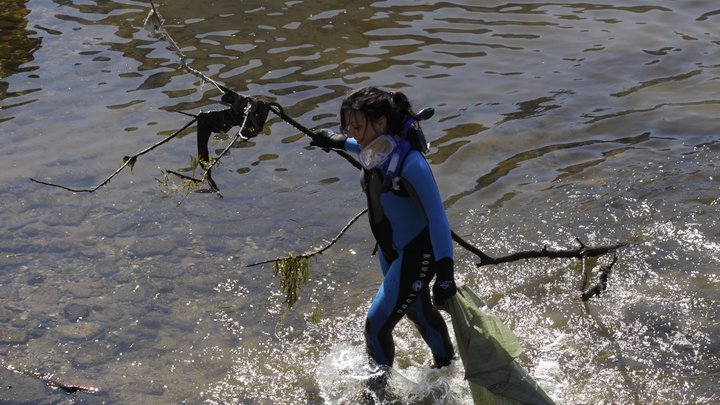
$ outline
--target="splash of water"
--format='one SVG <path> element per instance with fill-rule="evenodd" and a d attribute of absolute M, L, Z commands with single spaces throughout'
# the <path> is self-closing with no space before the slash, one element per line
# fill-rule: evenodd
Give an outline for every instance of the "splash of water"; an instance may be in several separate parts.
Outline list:
<path fill-rule="evenodd" d="M 393 397 L 393 403 L 414 404 L 461 404 L 470 403 L 467 383 L 463 380 L 461 363 L 457 362 L 450 366 L 435 370 L 423 364 L 412 363 L 403 368 L 389 370 L 390 375 L 388 385 L 389 396 Z M 351 404 L 358 403 L 362 396 L 369 394 L 365 384 L 376 374 L 367 366 L 367 355 L 362 347 L 343 342 L 333 345 L 316 369 L 315 376 L 320 388 L 320 396 L 329 404 Z"/>

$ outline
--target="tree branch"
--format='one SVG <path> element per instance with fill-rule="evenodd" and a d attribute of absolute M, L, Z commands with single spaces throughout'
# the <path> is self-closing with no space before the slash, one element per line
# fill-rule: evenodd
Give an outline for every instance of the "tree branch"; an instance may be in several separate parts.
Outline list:
<path fill-rule="evenodd" d="M 108 183 L 128 165 L 132 169 L 138 157 L 169 141 L 194 123 L 198 123 L 197 135 L 198 151 L 200 163 L 204 169 L 201 179 L 196 179 L 186 176 L 180 176 L 187 180 L 203 182 L 207 182 L 213 192 L 219 190 L 211 175 L 211 171 L 234 144 L 241 138 L 245 141 L 249 137 L 253 137 L 261 130 L 267 116 L 267 108 L 261 103 L 248 97 L 241 96 L 187 65 L 185 56 L 177 44 L 167 32 L 164 27 L 163 20 L 152 1 L 150 1 L 152 8 L 145 21 L 145 28 L 153 34 L 158 33 L 168 41 L 175 52 L 180 57 L 182 69 L 212 84 L 223 93 L 222 101 L 231 104 L 231 108 L 219 111 L 202 112 L 197 115 L 181 112 L 179 113 L 195 117 L 192 121 L 169 137 L 162 141 L 134 155 L 124 157 L 122 166 L 97 186 L 90 188 L 74 188 L 30 178 L 32 182 L 60 188 L 73 192 L 93 192 Z M 235 138 L 225 149 L 219 157 L 210 163 L 208 148 L 207 144 L 213 132 L 223 132 L 238 124 L 243 116 L 241 128 Z M 249 118 L 252 125 L 246 128 Z M 168 172 L 179 176 L 178 172 L 168 171 Z"/>
<path fill-rule="evenodd" d="M 145 21 L 145 28 L 153 34 L 158 33 L 167 41 L 180 59 L 180 66 L 187 72 L 200 78 L 204 81 L 212 84 L 223 93 L 222 101 L 232 107 L 221 111 L 203 112 L 195 116 L 193 120 L 175 133 L 162 141 L 134 155 L 125 157 L 122 166 L 99 185 L 88 189 L 77 189 L 33 179 L 37 183 L 57 187 L 74 192 L 92 192 L 105 185 L 115 176 L 127 166 L 133 167 L 138 157 L 169 141 L 194 123 L 198 123 L 197 136 L 198 158 L 204 170 L 200 179 L 193 178 L 173 171 L 165 171 L 190 181 L 208 182 L 213 191 L 218 191 L 218 187 L 212 178 L 211 172 L 238 140 L 245 141 L 259 133 L 263 127 L 269 110 L 306 135 L 313 136 L 313 132 L 287 115 L 279 104 L 274 102 L 266 103 L 253 98 L 242 96 L 223 86 L 188 65 L 184 53 L 164 28 L 163 21 L 152 0 L 149 0 L 152 8 Z M 539 250 L 522 251 L 499 257 L 492 257 L 451 231 L 452 239 L 462 247 L 479 257 L 478 267 L 534 258 L 584 258 L 604 255 L 628 245 L 624 243 L 593 247 L 588 247 L 578 239 L 579 246 L 574 249 L 551 250 L 545 246 Z M 208 144 L 210 136 L 215 132 L 225 132 L 240 122 L 242 116 L 241 127 L 234 139 L 230 142 L 217 158 L 210 162 Z M 277 264 L 289 259 L 304 260 L 322 253 L 334 245 L 357 219 L 368 211 L 365 209 L 349 221 L 330 243 L 325 246 L 298 256 L 287 256 L 251 264 L 247 267 L 270 263 Z M 606 271 L 601 273 L 601 284 L 593 287 L 592 291 L 603 291 L 606 287 L 613 261 Z M 361 169 L 360 163 L 344 151 L 334 150 L 354 166 Z M 599 295 L 599 292 L 591 294 L 589 289 L 583 296 Z"/>
<path fill-rule="evenodd" d="M 544 246 L 539 250 L 534 250 L 517 252 L 512 254 L 495 258 L 489 256 L 481 252 L 481 260 L 476 266 L 492 265 L 516 261 L 521 259 L 540 258 L 578 258 L 595 257 L 602 256 L 628 245 L 625 243 L 619 243 L 611 245 L 607 245 L 594 247 L 589 247 L 585 245 L 578 239 L 576 239 L 580 246 L 574 249 L 551 250 Z"/>

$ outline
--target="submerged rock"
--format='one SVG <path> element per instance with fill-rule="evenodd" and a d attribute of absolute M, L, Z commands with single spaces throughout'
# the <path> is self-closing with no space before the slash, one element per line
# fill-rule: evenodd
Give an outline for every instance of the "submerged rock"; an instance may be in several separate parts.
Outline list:
<path fill-rule="evenodd" d="M 142 238 L 144 239 L 139 239 L 132 243 L 128 248 L 130 252 L 139 257 L 146 257 L 159 256 L 171 254 L 176 247 L 176 242 L 165 240 L 158 238 Z"/>
<path fill-rule="evenodd" d="M 10 368 L 0 367 L 0 403 L 45 405 L 46 404 L 75 403 L 74 399 L 69 401 L 66 393 L 84 392 L 93 394 L 107 392 L 105 386 L 96 381 L 68 375 L 45 375 L 34 372 L 26 372 Z"/>
<path fill-rule="evenodd" d="M 69 324 L 61 325 L 56 328 L 57 333 L 66 338 L 73 339 L 89 339 L 101 332 L 102 328 L 97 323 L 81 321 Z"/>
<path fill-rule="evenodd" d="M 28 340 L 28 334 L 24 330 L 20 330 L 12 328 L 8 328 L 0 325 L 0 344 L 10 344 L 8 345 L 17 344 L 25 344 Z"/>
<path fill-rule="evenodd" d="M 75 303 L 71 303 L 64 307 L 64 315 L 67 320 L 72 322 L 76 322 L 80 319 L 85 319 L 89 316 L 90 312 L 90 307 L 86 305 L 83 305 Z"/>
<path fill-rule="evenodd" d="M 73 366 L 76 366 L 81 369 L 85 369 L 93 367 L 99 367 L 111 361 L 116 354 L 116 350 L 110 344 L 94 341 L 87 344 L 82 345 L 75 350 L 73 359 L 74 361 Z"/>

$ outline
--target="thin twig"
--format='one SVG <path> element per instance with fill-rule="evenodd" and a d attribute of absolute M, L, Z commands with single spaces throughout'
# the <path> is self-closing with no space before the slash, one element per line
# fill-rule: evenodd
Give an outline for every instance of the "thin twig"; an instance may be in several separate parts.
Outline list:
<path fill-rule="evenodd" d="M 595 293 L 595 287 L 604 291 L 606 287 L 607 277 L 610 273 L 613 266 L 618 258 L 615 255 L 612 261 L 608 266 L 601 268 L 601 283 L 596 286 L 581 296 L 582 302 L 582 306 L 584 310 L 596 324 L 598 329 L 610 343 L 615 353 L 615 357 L 618 364 L 618 368 L 626 386 L 629 387 L 632 397 L 632 402 L 627 402 L 635 405 L 640 404 L 640 389 L 633 379 L 632 373 L 628 364 L 627 358 L 624 354 L 622 348 L 614 334 L 602 320 L 592 309 L 589 300 Z M 603 285 L 603 274 L 606 275 Z M 599 297 L 600 290 L 596 293 Z"/>
<path fill-rule="evenodd" d="M 615 255 L 611 263 L 607 265 L 600 268 L 599 273 L 599 281 L 591 288 L 585 290 L 585 288 L 581 289 L 583 293 L 581 296 L 581 300 L 585 302 L 593 297 L 597 296 L 599 297 L 607 288 L 609 278 L 612 273 L 612 268 L 617 260 L 617 256 Z"/>
<path fill-rule="evenodd" d="M 219 90 L 224 93 L 223 86 L 222 86 L 201 72 L 189 66 L 186 62 L 187 57 L 167 31 L 164 26 L 164 22 L 152 0 L 150 2 L 152 9 L 146 18 L 145 24 L 147 28 L 148 23 L 154 23 L 154 29 L 170 44 L 174 51 L 180 59 L 180 65 L 185 71 L 213 85 Z"/>
<path fill-rule="evenodd" d="M 479 257 L 481 259 L 481 263 L 487 263 L 494 261 L 495 259 L 489 256 L 483 252 L 478 248 L 465 240 L 453 231 L 451 229 L 451 235 L 452 239 L 462 247 Z M 481 265 L 483 264 L 478 264 L 478 266 Z"/>
<path fill-rule="evenodd" d="M 330 243 L 318 249 L 296 256 L 292 255 L 263 261 L 250 264 L 245 267 L 252 267 L 264 264 L 281 262 L 289 257 L 300 258 L 309 258 L 322 253 L 331 247 L 343 236 L 353 223 L 357 221 L 360 217 L 368 212 L 367 207 L 353 217 L 331 241 Z"/>
<path fill-rule="evenodd" d="M 73 192 L 86 192 L 91 193 L 104 186 L 110 182 L 110 180 L 120 173 L 125 167 L 130 166 L 132 168 L 136 162 L 137 158 L 170 141 L 196 122 L 197 118 L 194 119 L 177 131 L 164 139 L 145 149 L 133 155 L 123 157 L 123 164 L 113 173 L 102 182 L 94 187 L 91 188 L 79 189 L 68 187 L 58 184 L 43 181 L 32 178 L 30 180 L 36 183 L 49 186 L 56 187 Z"/>
<path fill-rule="evenodd" d="M 588 263 L 588 257 L 584 255 L 581 258 L 582 270 L 583 276 L 580 291 L 582 291 L 586 289 L 590 282 L 591 277 L 592 273 L 592 267 Z"/>

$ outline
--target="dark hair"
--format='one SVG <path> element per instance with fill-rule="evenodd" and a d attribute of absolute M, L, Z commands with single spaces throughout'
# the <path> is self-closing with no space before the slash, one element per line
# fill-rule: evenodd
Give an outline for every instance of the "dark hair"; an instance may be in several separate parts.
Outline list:
<path fill-rule="evenodd" d="M 415 116 L 407 96 L 403 92 L 386 91 L 373 87 L 366 87 L 352 91 L 342 103 L 340 111 L 341 125 L 341 131 L 345 132 L 347 128 L 346 116 L 347 112 L 361 112 L 368 120 L 375 121 L 384 115 L 387 119 L 387 129 L 389 134 L 403 135 L 402 133 L 407 121 Z M 412 147 L 423 152 L 428 148 L 418 122 L 414 122 L 405 135 L 411 143 Z"/>

